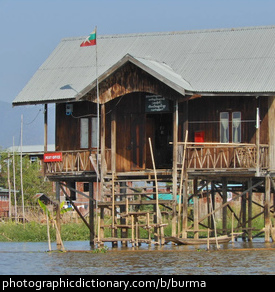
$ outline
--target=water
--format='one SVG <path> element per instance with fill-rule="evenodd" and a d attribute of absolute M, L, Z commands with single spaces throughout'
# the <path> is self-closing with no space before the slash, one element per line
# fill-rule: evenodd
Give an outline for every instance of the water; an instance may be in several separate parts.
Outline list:
<path fill-rule="evenodd" d="M 46 252 L 48 247 L 46 242 L 33 243 L 33 242 L 22 243 L 12 242 L 0 242 L 0 274 L 5 275 L 16 275 L 20 274 L 31 275 L 90 275 L 132 275 L 142 274 L 145 275 L 174 275 L 178 274 L 191 275 L 228 275 L 275 274 L 275 243 L 265 243 L 261 239 L 249 243 L 240 241 L 233 244 L 221 245 L 221 249 L 217 250 L 215 246 L 211 246 L 210 251 L 206 251 L 206 246 L 177 246 L 167 245 L 159 247 L 143 245 L 138 248 L 118 248 L 114 249 L 110 248 L 106 253 L 90 253 L 82 251 L 89 251 L 89 243 L 85 241 L 64 242 L 65 249 L 74 251 L 65 253 L 55 252 Z"/>

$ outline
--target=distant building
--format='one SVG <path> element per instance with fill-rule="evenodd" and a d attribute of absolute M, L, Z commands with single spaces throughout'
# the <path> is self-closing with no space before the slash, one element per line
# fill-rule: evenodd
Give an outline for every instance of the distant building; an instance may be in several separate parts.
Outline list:
<path fill-rule="evenodd" d="M 43 160 L 44 150 L 44 145 L 23 145 L 22 148 L 22 155 L 24 156 L 28 155 L 31 162 L 37 161 L 37 160 L 41 161 Z M 13 152 L 13 151 L 17 153 L 21 153 L 21 146 L 12 146 L 8 148 L 7 147 L 7 151 L 11 153 Z M 50 144 L 46 147 L 48 147 L 48 151 L 53 151 L 55 150 L 55 146 L 54 144 Z"/>
<path fill-rule="evenodd" d="M 9 190 L 4 188 L 0 187 L 0 217 L 8 217 L 9 215 Z"/>

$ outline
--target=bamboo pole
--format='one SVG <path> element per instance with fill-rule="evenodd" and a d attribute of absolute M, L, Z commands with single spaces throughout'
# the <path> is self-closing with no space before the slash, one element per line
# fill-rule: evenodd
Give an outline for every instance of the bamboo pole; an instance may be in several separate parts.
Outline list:
<path fill-rule="evenodd" d="M 114 231 L 115 215 L 115 207 L 114 202 L 115 198 L 114 193 L 115 192 L 114 187 L 114 172 L 112 172 L 112 235 L 114 235 Z"/>
<path fill-rule="evenodd" d="M 154 157 L 153 152 L 151 140 L 150 136 L 148 139 L 149 141 L 150 150 L 151 156 L 153 167 L 155 180 L 156 196 L 156 214 L 157 222 L 156 222 L 158 226 L 162 223 L 161 220 L 161 213 L 159 208 L 158 197 L 158 187 L 157 174 L 156 170 Z M 164 236 L 163 227 L 157 227 L 160 228 L 161 236 L 162 239 Z M 159 233 L 158 235 L 158 242 L 159 240 Z"/>
<path fill-rule="evenodd" d="M 100 216 L 98 216 L 98 243 L 100 246 Z"/>
<path fill-rule="evenodd" d="M 183 178 L 184 174 L 185 160 L 187 144 L 188 134 L 188 130 L 186 130 L 185 139 L 184 149 L 183 154 L 182 162 L 181 173 L 180 183 L 179 198 L 178 216 L 178 238 L 180 235 L 180 227 L 181 209 L 181 202 L 182 194 Z M 185 178 L 186 180 L 186 175 Z"/>
<path fill-rule="evenodd" d="M 48 243 L 49 251 L 51 251 L 51 243 L 50 234 L 49 223 L 47 211 L 46 212 L 46 216 L 47 230 Z"/>
<path fill-rule="evenodd" d="M 23 141 L 23 115 L 21 115 L 21 135 L 20 152 L 20 178 L 21 188 L 22 204 L 22 208 L 23 224 L 25 230 L 25 215 L 24 198 L 23 181 L 23 157 L 22 153 Z"/>
<path fill-rule="evenodd" d="M 135 216 L 131 215 L 131 235 L 132 247 L 136 246 L 135 245 L 134 234 L 134 217 Z"/>
<path fill-rule="evenodd" d="M 211 249 L 210 248 L 209 238 L 210 236 L 210 230 L 208 227 L 207 232 L 207 250 Z"/>

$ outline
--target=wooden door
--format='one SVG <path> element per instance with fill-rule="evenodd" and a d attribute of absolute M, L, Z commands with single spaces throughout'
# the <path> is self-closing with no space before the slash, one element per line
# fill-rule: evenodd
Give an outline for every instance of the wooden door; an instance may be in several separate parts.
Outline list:
<path fill-rule="evenodd" d="M 131 153 L 131 170 L 145 169 L 145 118 L 144 114 L 132 114 L 131 117 L 131 147 L 130 145 Z"/>

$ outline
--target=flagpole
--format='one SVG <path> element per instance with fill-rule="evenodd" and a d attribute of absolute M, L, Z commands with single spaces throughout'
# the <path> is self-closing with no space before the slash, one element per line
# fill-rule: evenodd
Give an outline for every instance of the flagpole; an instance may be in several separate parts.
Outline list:
<path fill-rule="evenodd" d="M 97 189 L 96 206 L 96 210 L 98 207 L 98 203 L 99 185 L 99 144 L 100 146 L 99 142 L 100 124 L 99 105 L 99 91 L 98 72 L 98 57 L 97 42 L 96 44 L 96 85 L 97 103 Z M 96 37 L 96 43 L 97 41 L 97 26 L 95 27 Z"/>

